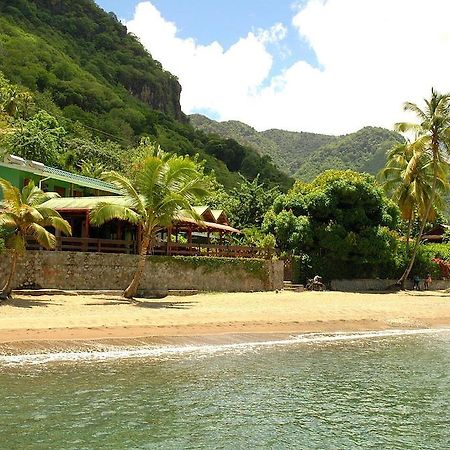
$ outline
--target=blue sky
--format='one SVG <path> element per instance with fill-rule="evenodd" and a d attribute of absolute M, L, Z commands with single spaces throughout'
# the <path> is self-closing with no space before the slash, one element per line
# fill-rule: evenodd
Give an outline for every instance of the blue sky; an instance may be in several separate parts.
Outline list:
<path fill-rule="evenodd" d="M 411 119 L 404 116 L 402 105 L 407 101 L 419 103 L 428 96 L 432 86 L 442 92 L 450 92 L 450 64 L 442 55 L 450 54 L 450 33 L 448 25 L 450 14 L 450 1 L 445 0 L 146 0 L 95 0 L 107 11 L 113 11 L 141 41 L 154 58 L 160 61 L 165 69 L 177 76 L 182 86 L 181 105 L 185 113 L 201 112 L 217 120 L 240 120 L 260 130 L 272 128 L 333 134 L 343 134 L 353 132 L 365 126 L 380 126 L 392 129 L 395 122 Z M 418 60 L 433 61 L 433 64 L 417 64 Z"/>

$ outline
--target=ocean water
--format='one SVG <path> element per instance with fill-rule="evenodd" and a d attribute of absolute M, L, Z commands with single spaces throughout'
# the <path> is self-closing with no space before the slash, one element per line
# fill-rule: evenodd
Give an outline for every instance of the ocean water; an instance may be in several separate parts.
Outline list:
<path fill-rule="evenodd" d="M 50 357 L 0 357 L 0 449 L 252 449 L 450 449 L 450 331 L 432 331 L 408 334 L 403 332 L 297 336 L 289 341 L 221 346 L 183 347 L 165 349 L 147 348 L 139 351 L 56 355 Z"/>

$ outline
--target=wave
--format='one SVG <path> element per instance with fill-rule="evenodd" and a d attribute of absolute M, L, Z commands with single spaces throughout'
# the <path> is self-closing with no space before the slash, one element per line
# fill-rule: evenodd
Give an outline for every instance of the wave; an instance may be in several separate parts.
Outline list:
<path fill-rule="evenodd" d="M 185 345 L 148 346 L 137 348 L 112 347 L 105 350 L 59 352 L 38 354 L 6 355 L 0 355 L 0 366 L 32 365 L 56 362 L 105 361 L 122 359 L 153 358 L 158 359 L 190 354 L 205 356 L 226 352 L 247 351 L 255 350 L 266 347 L 287 346 L 297 344 L 312 344 L 329 343 L 343 341 L 355 341 L 365 339 L 381 338 L 444 333 L 450 331 L 449 329 L 428 329 L 398 330 L 358 332 L 310 333 L 289 336 L 285 339 L 234 343 Z"/>

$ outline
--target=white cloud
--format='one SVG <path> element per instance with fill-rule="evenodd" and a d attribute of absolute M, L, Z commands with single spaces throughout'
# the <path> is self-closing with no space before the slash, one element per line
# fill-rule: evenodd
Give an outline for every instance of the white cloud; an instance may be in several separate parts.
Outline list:
<path fill-rule="evenodd" d="M 392 127 L 393 123 L 405 119 L 400 106 L 407 100 L 418 102 L 429 94 L 432 86 L 442 91 L 450 91 L 450 34 L 447 30 L 450 4 L 447 0 L 309 0 L 303 8 L 294 12 L 292 23 L 302 39 L 306 40 L 314 51 L 320 64 L 320 70 L 300 60 L 272 79 L 268 79 L 274 59 L 267 45 L 285 39 L 287 29 L 281 24 L 275 24 L 272 28 L 248 33 L 227 50 L 217 42 L 201 46 L 192 39 L 178 38 L 176 25 L 165 20 L 149 1 L 138 4 L 134 19 L 127 23 L 129 30 L 137 35 L 155 58 L 168 70 L 178 76 L 183 87 L 182 108 L 187 113 L 200 109 L 215 110 L 222 120 L 235 119 L 241 120 L 259 129 L 278 128 L 339 134 L 354 131 L 366 125 Z"/>
<path fill-rule="evenodd" d="M 178 76 L 183 87 L 182 96 L 182 105 L 185 113 L 201 108 L 213 109 L 222 115 L 226 111 L 230 112 L 254 93 L 257 88 L 265 79 L 272 65 L 272 57 L 266 49 L 265 43 L 273 42 L 282 37 L 285 31 L 279 24 L 269 30 L 258 30 L 256 34 L 250 32 L 225 51 L 217 41 L 207 45 L 199 45 L 192 39 L 179 39 L 175 24 L 165 21 L 157 9 L 148 1 L 137 5 L 134 19 L 127 24 L 128 29 L 139 37 L 144 46 L 149 50 L 153 57 L 161 62 L 166 69 Z"/>

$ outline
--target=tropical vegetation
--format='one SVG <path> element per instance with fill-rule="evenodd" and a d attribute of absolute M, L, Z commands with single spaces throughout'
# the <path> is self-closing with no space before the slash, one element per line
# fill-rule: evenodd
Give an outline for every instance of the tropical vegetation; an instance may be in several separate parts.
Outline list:
<path fill-rule="evenodd" d="M 276 237 L 278 247 L 287 254 L 295 254 L 302 265 L 302 278 L 319 273 L 325 278 L 385 277 L 397 272 L 402 260 L 397 232 L 399 213 L 397 206 L 387 198 L 372 176 L 348 171 L 326 171 L 310 183 L 297 182 L 289 192 L 278 197 L 264 219 L 263 229 Z"/>
<path fill-rule="evenodd" d="M 67 235 L 71 235 L 71 228 L 68 222 L 62 218 L 58 212 L 43 205 L 49 199 L 60 196 L 56 193 L 44 192 L 35 186 L 33 181 L 23 188 L 21 192 L 7 181 L 0 178 L 0 189 L 4 198 L 0 204 L 0 228 L 5 247 L 11 258 L 10 270 L 5 283 L 0 293 L 0 300 L 10 298 L 12 290 L 18 257 L 25 255 L 27 238 L 31 238 L 37 241 L 43 248 L 52 249 L 56 244 L 56 238 L 47 228 L 52 228 L 60 231 Z"/>
<path fill-rule="evenodd" d="M 430 155 L 426 153 L 415 153 L 414 146 L 408 142 L 394 146 L 388 154 L 386 167 L 380 171 L 379 178 L 386 192 L 399 207 L 402 219 L 407 222 L 406 233 L 406 243 L 407 251 L 409 255 L 410 239 L 413 228 L 417 220 L 422 221 L 425 217 L 430 222 L 435 221 L 440 211 L 444 210 L 446 205 L 444 196 L 449 187 L 447 166 L 442 164 L 438 173 L 437 188 L 431 210 L 426 212 L 430 201 L 433 182 L 433 173 Z"/>
<path fill-rule="evenodd" d="M 407 183 L 412 179 L 412 174 L 416 171 L 415 166 L 420 165 L 424 158 L 430 161 L 421 168 L 422 173 L 431 172 L 429 177 L 430 183 L 428 189 L 421 193 L 420 203 L 423 203 L 421 223 L 414 245 L 409 263 L 399 281 L 402 286 L 411 272 L 426 224 L 432 218 L 433 210 L 440 191 L 444 193 L 448 190 L 448 169 L 450 137 L 450 94 L 441 94 L 432 88 L 430 100 L 424 100 L 425 106 L 422 110 L 418 105 L 410 102 L 405 103 L 404 109 L 413 113 L 417 116 L 418 122 L 414 123 L 404 122 L 396 124 L 397 130 L 403 133 L 408 133 L 414 135 L 414 141 L 410 144 L 412 155 L 405 172 L 405 179 Z"/>
<path fill-rule="evenodd" d="M 159 146 L 151 146 L 144 143 L 141 149 L 143 157 L 135 163 L 133 180 L 113 171 L 103 173 L 102 178 L 115 185 L 125 200 L 125 204 L 121 204 L 101 202 L 91 211 L 90 219 L 92 224 L 99 226 L 110 220 L 116 219 L 125 220 L 136 225 L 140 228 L 139 257 L 137 269 L 131 282 L 124 292 L 124 297 L 129 298 L 136 296 L 141 279 L 145 269 L 146 256 L 154 243 L 156 233 L 170 226 L 181 213 L 198 221 L 201 220 L 192 207 L 208 194 L 208 178 L 204 175 L 202 166 L 191 158 L 173 155 L 162 151 Z"/>

